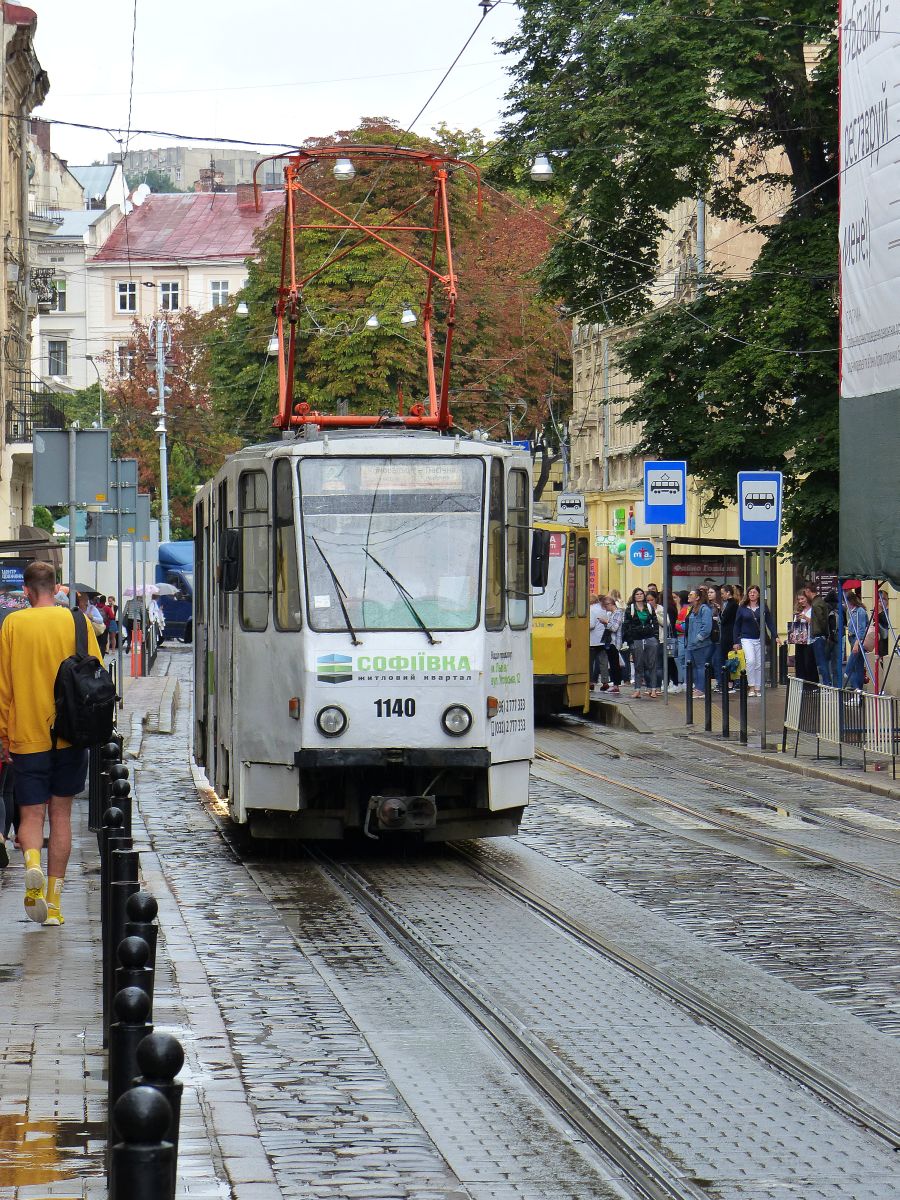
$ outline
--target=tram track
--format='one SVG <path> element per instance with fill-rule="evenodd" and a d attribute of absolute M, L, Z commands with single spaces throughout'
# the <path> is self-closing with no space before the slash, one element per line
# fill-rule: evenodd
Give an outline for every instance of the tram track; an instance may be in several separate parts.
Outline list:
<path fill-rule="evenodd" d="M 673 765 L 671 752 L 656 756 L 665 760 L 665 771 L 718 791 L 747 799 L 762 808 L 795 817 L 807 823 L 840 832 L 900 846 L 900 833 L 895 836 L 868 828 L 854 822 L 800 806 L 784 800 L 725 782 L 721 779 Z M 592 724 L 570 717 L 566 723 L 556 727 L 556 731 L 587 739 L 600 746 L 612 757 L 624 757 L 653 766 L 660 765 L 655 757 L 615 745 L 598 736 Z M 568 721 L 572 722 L 573 728 L 568 727 Z"/>
<path fill-rule="evenodd" d="M 833 1076 L 788 1050 L 699 990 L 671 977 L 565 913 L 555 904 L 480 857 L 477 849 L 470 844 L 455 844 L 450 848 L 478 874 L 588 948 L 628 971 L 692 1015 L 724 1033 L 741 1046 L 815 1094 L 838 1112 L 889 1142 L 893 1148 L 900 1149 L 900 1122 L 865 1101 Z"/>
<path fill-rule="evenodd" d="M 322 872 L 334 885 L 358 904 L 384 933 L 390 937 L 444 993 L 451 997 L 504 1053 L 525 1078 L 597 1152 L 617 1167 L 637 1195 L 652 1200 L 708 1200 L 708 1193 L 689 1178 L 683 1168 L 666 1156 L 562 1062 L 517 1019 L 494 1003 L 486 991 L 424 938 L 355 868 L 338 862 L 317 848 L 307 850 Z"/>
<path fill-rule="evenodd" d="M 665 808 L 710 825 L 729 833 L 781 851 L 786 851 L 841 871 L 871 880 L 891 889 L 900 888 L 900 878 L 858 863 L 852 863 L 835 855 L 803 845 L 797 842 L 741 827 L 701 808 L 697 808 L 616 777 L 599 772 L 545 750 L 535 749 L 535 759 L 547 762 L 613 787 L 622 789 Z M 718 782 L 698 776 L 698 780 L 711 785 Z M 855 829 L 858 836 L 869 836 Z"/>

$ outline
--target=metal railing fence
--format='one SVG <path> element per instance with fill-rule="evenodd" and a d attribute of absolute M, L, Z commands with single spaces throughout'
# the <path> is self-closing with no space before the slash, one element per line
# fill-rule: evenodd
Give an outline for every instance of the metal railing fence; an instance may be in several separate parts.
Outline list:
<path fill-rule="evenodd" d="M 786 752 L 789 734 L 795 736 L 794 756 L 797 756 L 801 734 L 816 739 L 816 758 L 822 743 L 838 746 L 839 762 L 843 765 L 843 749 L 848 746 L 862 751 L 864 770 L 869 756 L 891 758 L 892 774 L 896 779 L 896 761 L 900 753 L 900 699 L 889 695 L 858 692 L 854 690 L 832 687 L 792 677 L 788 678 L 781 749 Z"/>

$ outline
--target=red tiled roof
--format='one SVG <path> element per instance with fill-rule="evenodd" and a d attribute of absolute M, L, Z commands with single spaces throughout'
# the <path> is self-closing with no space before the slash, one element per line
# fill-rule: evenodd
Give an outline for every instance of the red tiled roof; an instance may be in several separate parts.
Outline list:
<path fill-rule="evenodd" d="M 32 9 L 14 3 L 10 3 L 5 0 L 2 5 L 3 13 L 3 18 L 6 23 L 12 25 L 28 27 L 36 23 L 36 14 Z"/>
<path fill-rule="evenodd" d="M 243 259 L 254 254 L 253 236 L 257 228 L 263 224 L 274 209 L 283 204 L 283 192 L 261 192 L 261 209 L 258 213 L 253 204 L 238 206 L 236 193 L 154 194 L 121 221 L 94 257 L 93 262 L 148 261 L 173 264 L 191 260 Z"/>

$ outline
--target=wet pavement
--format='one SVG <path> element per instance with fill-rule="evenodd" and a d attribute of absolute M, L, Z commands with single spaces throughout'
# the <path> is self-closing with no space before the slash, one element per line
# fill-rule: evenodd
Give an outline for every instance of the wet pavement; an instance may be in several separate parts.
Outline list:
<path fill-rule="evenodd" d="M 896 896 L 877 881 L 817 867 L 802 852 L 749 844 L 740 829 L 758 827 L 895 871 L 900 813 L 834 784 L 812 797 L 760 765 L 746 764 L 746 785 L 775 806 L 712 790 L 703 803 L 738 824 L 733 835 L 698 817 L 653 812 L 651 801 L 548 762 L 538 763 L 521 838 L 472 843 L 470 863 L 447 848 L 327 847 L 371 888 L 397 924 L 391 936 L 340 877 L 300 848 L 254 842 L 232 825 L 209 792 L 202 807 L 188 763 L 190 654 L 178 648 L 161 652 L 145 713 L 133 688 L 128 728 L 144 886 L 159 900 L 161 939 L 155 1014 L 157 1027 L 176 1033 L 187 1052 L 178 1196 L 242 1200 L 589 1200 L 633 1196 L 633 1188 L 579 1131 L 562 1102 L 552 1103 L 424 965 L 432 958 L 546 1058 L 592 1105 L 670 1165 L 685 1194 L 720 1200 L 877 1200 L 900 1193 L 900 1177 L 887 1141 L 616 961 L 605 957 L 476 872 L 479 861 L 547 897 L 581 924 L 704 994 L 768 1039 L 818 1067 L 870 1108 L 892 1114 L 900 1091 L 894 1035 L 899 1028 Z M 20 918 L 19 864 L 0 881 L 0 1011 L 13 1015 L 0 1034 L 0 1200 L 101 1196 L 105 1078 L 99 1045 L 96 844 L 80 820 L 67 894 L 67 926 L 45 931 Z M 582 739 L 579 754 L 603 775 L 676 788 L 694 803 L 701 777 L 720 768 L 718 760 L 647 738 L 632 747 Z"/>

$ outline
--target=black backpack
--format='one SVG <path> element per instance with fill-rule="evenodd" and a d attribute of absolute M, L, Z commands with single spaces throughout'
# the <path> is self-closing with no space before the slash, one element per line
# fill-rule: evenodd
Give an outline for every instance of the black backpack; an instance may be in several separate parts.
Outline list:
<path fill-rule="evenodd" d="M 54 750 L 60 737 L 76 748 L 82 749 L 108 742 L 112 736 L 117 695 L 115 686 L 107 670 L 94 656 L 88 653 L 87 623 L 84 613 L 77 609 L 72 611 L 75 623 L 76 643 L 75 653 L 60 664 L 54 685 L 56 719 L 50 731 Z"/>

